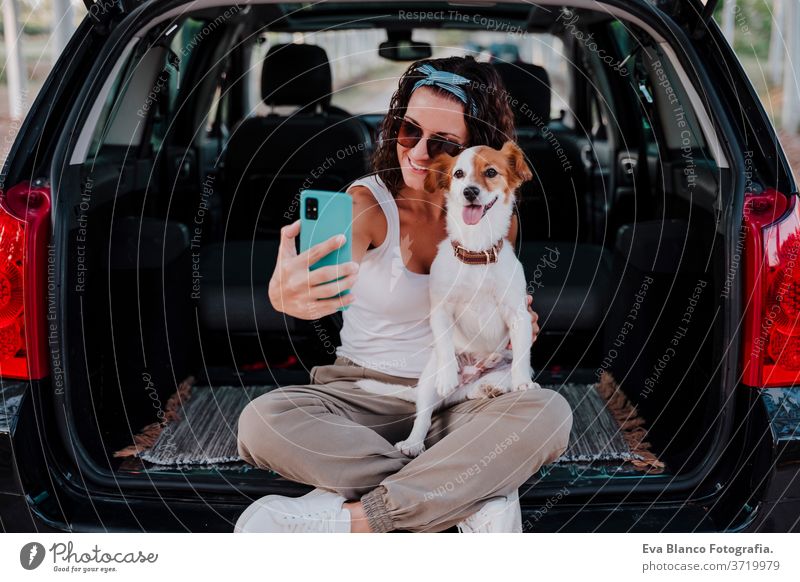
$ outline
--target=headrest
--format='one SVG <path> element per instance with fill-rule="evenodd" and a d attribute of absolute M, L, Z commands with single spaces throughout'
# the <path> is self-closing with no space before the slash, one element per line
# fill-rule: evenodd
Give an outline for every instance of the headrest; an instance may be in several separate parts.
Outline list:
<path fill-rule="evenodd" d="M 551 93 L 548 73 L 544 68 L 534 64 L 519 62 L 514 63 L 501 62 L 493 64 L 502 78 L 508 92 L 518 102 L 513 106 L 515 118 L 515 122 L 518 127 L 525 127 L 546 125 L 550 121 Z"/>
<path fill-rule="evenodd" d="M 261 80 L 262 98 L 267 105 L 297 105 L 303 107 L 312 106 L 320 103 L 324 109 L 329 105 L 332 89 L 331 70 L 327 55 L 323 48 L 315 45 L 290 43 L 274 45 L 269 49 L 263 64 Z"/>

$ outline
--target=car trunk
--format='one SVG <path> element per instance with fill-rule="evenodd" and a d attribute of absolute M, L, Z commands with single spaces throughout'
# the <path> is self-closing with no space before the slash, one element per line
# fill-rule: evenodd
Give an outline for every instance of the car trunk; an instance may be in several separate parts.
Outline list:
<path fill-rule="evenodd" d="M 253 333 L 204 327 L 202 296 L 216 292 L 223 321 L 228 308 L 253 312 L 260 301 L 267 302 L 264 272 L 253 276 L 262 257 L 241 258 L 244 283 L 232 277 L 207 278 L 212 270 L 222 270 L 223 255 L 215 242 L 192 250 L 190 225 L 148 212 L 141 192 L 117 192 L 115 173 L 105 185 L 96 172 L 92 182 L 93 208 L 76 219 L 87 226 L 86 245 L 80 244 L 82 226 L 70 233 L 69 263 L 76 265 L 68 285 L 77 290 L 70 305 L 70 402 L 76 421 L 76 435 L 94 458 L 118 473 L 171 475 L 201 474 L 226 479 L 230 471 L 257 479 L 275 480 L 276 475 L 235 462 L 219 465 L 161 466 L 128 456 L 113 456 L 136 442 L 144 450 L 179 408 L 178 386 L 192 376 L 195 386 L 232 387 L 244 394 L 256 387 L 307 383 L 310 367 L 333 362 L 327 346 L 337 344 L 340 321 L 334 317 Z M 555 240 L 546 243 L 521 241 L 522 256 L 558 257 L 557 264 L 541 275 L 534 296 L 547 290 L 557 297 L 572 285 L 570 276 L 585 259 L 611 282 L 602 287 L 608 294 L 598 329 L 549 333 L 547 319 L 558 319 L 558 300 L 539 312 L 542 332 L 532 351 L 540 385 L 589 384 L 597 382 L 602 372 L 612 373 L 632 406 L 620 411 L 643 423 L 650 450 L 667 468 L 651 473 L 621 461 L 565 464 L 544 468 L 534 478 L 581 480 L 658 477 L 666 485 L 678 474 L 693 471 L 707 452 L 720 411 L 719 358 L 723 337 L 715 301 L 723 291 L 724 280 L 717 267 L 724 242 L 715 231 L 712 214 L 685 204 L 685 217 L 624 224 L 612 249 Z M 221 417 L 202 429 L 234 437 L 235 416 Z M 591 308 L 586 303 L 595 300 L 590 287 L 576 293 L 583 301 L 575 313 Z M 252 276 L 251 296 L 242 298 L 236 285 L 248 285 Z M 120 167 L 106 159 L 97 168 Z M 222 281 L 221 291 L 206 284 Z M 101 192 L 106 187 L 116 192 L 106 197 Z M 201 268 L 196 266 L 197 255 L 205 258 Z M 210 265 L 207 256 L 221 264 Z"/>
<path fill-rule="evenodd" d="M 225 193 L 236 179 L 201 161 L 223 151 L 214 139 L 190 146 L 166 140 L 167 147 L 138 147 L 102 143 L 85 162 L 69 165 L 62 176 L 56 240 L 59 259 L 65 267 L 61 310 L 67 374 L 62 429 L 81 451 L 80 462 L 101 483 L 155 493 L 163 489 L 188 495 L 211 490 L 223 499 L 238 499 L 243 493 L 297 491 L 305 487 L 225 455 L 213 462 L 197 457 L 197 439 L 185 434 L 172 451 L 162 441 L 157 462 L 145 458 L 162 436 L 184 422 L 189 401 L 204 397 L 213 411 L 195 411 L 193 420 L 204 435 L 218 435 L 209 459 L 235 442 L 236 410 L 254 396 L 275 387 L 306 383 L 310 367 L 332 362 L 341 322 L 336 316 L 304 322 L 277 315 L 267 304 L 266 287 L 277 247 L 277 237 L 262 233 L 255 239 L 225 230 L 230 211 Z M 637 154 L 650 173 L 643 192 L 617 184 L 619 196 L 603 221 L 574 231 L 567 220 L 556 222 L 546 230 L 533 226 L 521 232 L 518 248 L 543 330 L 532 351 L 538 383 L 574 392 L 574 408 L 586 417 L 575 435 L 574 458 L 540 468 L 521 493 L 525 504 L 546 498 L 563 486 L 595 500 L 635 492 L 638 502 L 687 489 L 721 439 L 726 397 L 721 365 L 728 340 L 722 306 L 732 289 L 723 268 L 726 250 L 733 242 L 731 226 L 717 215 L 726 172 L 703 147 L 694 148 L 691 173 L 681 155 L 643 145 Z M 601 413 L 590 408 L 597 394 L 617 432 L 610 435 L 592 421 Z M 595 185 L 580 193 L 580 212 L 595 208 L 604 191 Z M 570 133 L 554 123 L 553 130 L 569 152 Z M 614 157 L 597 145 L 599 164 L 614 165 Z M 604 178 L 587 166 L 581 184 Z M 573 149 L 579 162 L 583 150 L 581 141 Z M 617 450 L 601 448 L 615 439 Z"/>

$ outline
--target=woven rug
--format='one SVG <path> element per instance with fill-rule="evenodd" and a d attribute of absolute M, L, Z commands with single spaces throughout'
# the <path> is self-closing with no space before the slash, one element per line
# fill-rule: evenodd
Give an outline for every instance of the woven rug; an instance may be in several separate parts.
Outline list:
<path fill-rule="evenodd" d="M 114 457 L 136 457 L 153 464 L 175 466 L 220 464 L 243 461 L 238 454 L 236 437 L 239 414 L 249 401 L 272 389 L 272 386 L 227 387 L 193 386 L 194 378 L 188 378 L 168 400 L 163 423 L 154 423 L 145 427 L 134 438 L 134 444 L 114 453 Z M 573 409 L 573 425 L 568 448 L 553 464 L 604 462 L 628 463 L 637 470 L 648 473 L 662 473 L 666 467 L 649 449 L 643 420 L 607 372 L 597 384 L 543 384 L 543 387 L 558 391 L 567 399 Z"/>

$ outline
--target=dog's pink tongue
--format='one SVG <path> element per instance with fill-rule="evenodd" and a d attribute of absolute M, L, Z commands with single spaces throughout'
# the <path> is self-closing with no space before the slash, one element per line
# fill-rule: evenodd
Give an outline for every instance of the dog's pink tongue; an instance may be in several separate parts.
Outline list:
<path fill-rule="evenodd" d="M 483 205 L 468 205 L 463 208 L 463 215 L 462 213 L 463 221 L 468 225 L 474 225 L 478 223 L 482 217 L 483 213 Z"/>

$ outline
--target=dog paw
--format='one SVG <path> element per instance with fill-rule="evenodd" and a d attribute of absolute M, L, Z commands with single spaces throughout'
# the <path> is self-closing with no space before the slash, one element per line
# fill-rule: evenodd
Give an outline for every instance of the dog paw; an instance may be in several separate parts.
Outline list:
<path fill-rule="evenodd" d="M 467 398 L 475 399 L 484 398 L 494 398 L 503 394 L 504 390 L 493 384 L 486 383 L 482 384 L 479 384 L 470 389 L 469 393 L 467 394 Z"/>
<path fill-rule="evenodd" d="M 485 395 L 483 387 L 484 385 L 473 384 L 465 393 L 465 397 L 468 399 L 480 399 L 485 397 Z"/>
<path fill-rule="evenodd" d="M 532 389 L 539 389 L 542 387 L 538 383 L 532 381 L 524 381 L 514 385 L 512 389 L 515 391 L 520 391 Z"/>
<path fill-rule="evenodd" d="M 436 390 L 440 397 L 447 397 L 453 392 L 458 385 L 458 370 L 456 362 L 454 360 L 442 366 L 437 370 L 435 380 Z"/>
<path fill-rule="evenodd" d="M 523 366 L 518 369 L 512 369 L 511 378 L 511 384 L 512 390 L 523 390 L 531 388 L 534 382 L 532 381 L 533 371 L 529 367 L 527 371 Z"/>
<path fill-rule="evenodd" d="M 425 450 L 424 442 L 418 441 L 413 441 L 409 439 L 395 443 L 395 447 L 400 451 L 407 456 L 412 457 L 416 457 L 420 454 Z"/>

